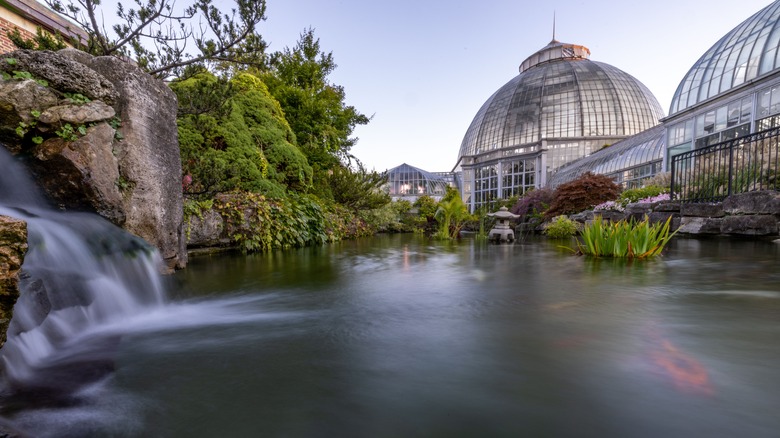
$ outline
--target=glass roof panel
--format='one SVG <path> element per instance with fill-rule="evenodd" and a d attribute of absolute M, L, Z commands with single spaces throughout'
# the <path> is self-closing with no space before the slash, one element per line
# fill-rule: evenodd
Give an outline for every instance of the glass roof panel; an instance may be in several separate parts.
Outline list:
<path fill-rule="evenodd" d="M 732 89 L 763 74 L 776 70 L 778 66 L 777 49 L 780 36 L 777 29 L 780 18 L 780 0 L 772 3 L 740 24 L 714 44 L 692 67 L 680 83 L 670 105 L 670 115 L 674 114 Z"/>

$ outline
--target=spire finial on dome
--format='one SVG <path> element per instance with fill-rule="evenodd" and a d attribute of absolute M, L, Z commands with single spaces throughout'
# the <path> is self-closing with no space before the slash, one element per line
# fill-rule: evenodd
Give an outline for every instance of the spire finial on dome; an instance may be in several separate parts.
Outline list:
<path fill-rule="evenodd" d="M 556 12 L 554 9 L 553 24 L 552 35 L 552 39 L 551 43 L 555 43 L 559 42 L 556 39 Z"/>

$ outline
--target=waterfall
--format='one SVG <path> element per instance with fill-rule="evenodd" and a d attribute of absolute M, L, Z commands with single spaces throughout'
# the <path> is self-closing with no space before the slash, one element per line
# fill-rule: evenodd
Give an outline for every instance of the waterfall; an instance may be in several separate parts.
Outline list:
<path fill-rule="evenodd" d="M 40 391 L 67 392 L 80 382 L 99 377 L 100 372 L 110 369 L 112 345 L 116 346 L 118 336 L 107 336 L 105 328 L 164 304 L 164 295 L 161 279 L 157 271 L 161 261 L 157 252 L 142 240 L 129 234 L 94 214 L 59 212 L 48 205 L 24 170 L 4 148 L 0 147 L 0 214 L 25 220 L 28 225 L 28 250 L 23 264 L 20 285 L 21 291 L 8 332 L 8 339 L 0 352 L 6 385 L 14 391 Z"/>

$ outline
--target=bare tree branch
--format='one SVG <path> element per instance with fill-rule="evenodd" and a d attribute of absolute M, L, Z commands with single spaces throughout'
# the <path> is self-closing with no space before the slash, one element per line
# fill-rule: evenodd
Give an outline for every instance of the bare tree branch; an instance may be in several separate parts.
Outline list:
<path fill-rule="evenodd" d="M 90 36 L 84 49 L 93 54 L 125 57 L 132 56 L 141 68 L 146 69 L 149 73 L 163 78 L 178 75 L 183 68 L 194 64 L 217 63 L 256 64 L 264 57 L 265 43 L 255 29 L 265 18 L 266 0 L 233 0 L 236 7 L 224 14 L 211 0 L 191 0 L 182 9 L 176 9 L 176 0 L 133 0 L 132 7 L 126 7 L 121 0 L 116 0 L 116 17 L 119 22 L 110 26 L 111 32 L 106 29 L 106 21 L 99 10 L 105 0 L 44 0 L 49 7 L 79 24 Z M 194 43 L 192 50 L 188 50 L 190 42 Z"/>

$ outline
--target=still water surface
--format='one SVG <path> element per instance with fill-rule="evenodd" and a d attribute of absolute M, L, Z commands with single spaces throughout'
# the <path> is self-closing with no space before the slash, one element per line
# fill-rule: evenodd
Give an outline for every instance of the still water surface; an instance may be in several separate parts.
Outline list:
<path fill-rule="evenodd" d="M 676 239 L 662 258 L 633 264 L 576 257 L 545 240 L 498 246 L 467 240 L 451 245 L 404 234 L 256 256 L 226 255 L 196 258 L 172 280 L 171 303 L 122 324 L 114 374 L 106 381 L 84 390 L 80 405 L 23 411 L 14 418 L 19 424 L 41 436 L 286 437 L 694 437 L 777 437 L 780 433 L 780 245 L 767 242 Z"/>

